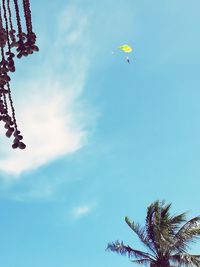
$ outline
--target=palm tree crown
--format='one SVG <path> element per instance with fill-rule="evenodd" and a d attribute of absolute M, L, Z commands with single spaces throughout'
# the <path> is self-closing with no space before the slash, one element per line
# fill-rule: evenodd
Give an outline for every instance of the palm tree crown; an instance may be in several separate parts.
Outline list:
<path fill-rule="evenodd" d="M 165 202 L 156 201 L 147 208 L 146 222 L 144 226 L 134 222 L 131 222 L 129 218 L 125 216 L 125 220 L 129 227 L 136 233 L 140 240 L 147 249 L 147 252 L 134 249 L 122 242 L 116 241 L 108 244 L 107 249 L 111 251 L 116 252 L 122 255 L 128 255 L 132 262 L 152 267 L 175 267 L 186 266 L 184 267 L 195 266 L 200 267 L 200 255 L 192 255 L 187 253 L 188 245 L 192 242 L 196 241 L 200 236 L 200 216 L 195 217 L 188 221 L 186 221 L 186 213 L 178 214 L 180 215 L 171 216 L 169 212 L 170 210 L 171 204 L 165 204 Z"/>

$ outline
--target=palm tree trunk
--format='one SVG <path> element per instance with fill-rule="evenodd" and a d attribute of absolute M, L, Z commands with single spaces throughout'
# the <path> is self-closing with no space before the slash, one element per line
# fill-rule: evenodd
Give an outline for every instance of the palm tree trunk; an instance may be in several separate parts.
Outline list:
<path fill-rule="evenodd" d="M 164 259 L 160 259 L 160 260 L 156 266 L 157 267 L 170 267 L 170 264 L 168 260 Z"/>

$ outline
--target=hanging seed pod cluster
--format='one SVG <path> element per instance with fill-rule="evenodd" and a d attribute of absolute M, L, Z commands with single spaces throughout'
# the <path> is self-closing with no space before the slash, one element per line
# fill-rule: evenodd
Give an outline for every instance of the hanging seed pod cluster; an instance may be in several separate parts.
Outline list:
<path fill-rule="evenodd" d="M 30 4 L 29 0 L 0 0 L 0 50 L 1 55 L 0 60 L 0 120 L 3 124 L 5 129 L 5 135 L 9 138 L 13 137 L 13 141 L 12 148 L 14 149 L 19 148 L 24 150 L 26 146 L 23 141 L 23 137 L 18 127 L 15 114 L 15 110 L 12 99 L 11 95 L 10 80 L 10 72 L 15 72 L 15 64 L 14 59 L 16 55 L 17 58 L 21 58 L 24 56 L 28 56 L 34 52 L 39 50 L 35 43 L 36 43 L 36 36 L 32 29 L 32 25 Z M 25 29 L 21 26 L 24 25 Z"/>

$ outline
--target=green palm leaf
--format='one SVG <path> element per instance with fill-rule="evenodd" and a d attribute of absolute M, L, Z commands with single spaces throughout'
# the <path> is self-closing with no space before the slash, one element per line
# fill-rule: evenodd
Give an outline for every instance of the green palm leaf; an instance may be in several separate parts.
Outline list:
<path fill-rule="evenodd" d="M 128 255 L 130 258 L 133 257 L 140 260 L 145 258 L 151 260 L 152 260 L 151 254 L 143 252 L 139 250 L 136 250 L 132 248 L 129 246 L 124 245 L 123 242 L 115 241 L 116 242 L 109 243 L 107 247 L 107 251 L 108 250 L 118 253 L 122 255 Z"/>
<path fill-rule="evenodd" d="M 185 265 L 183 266 L 189 267 L 193 266 L 200 267 L 200 255 L 192 255 L 185 253 L 187 254 L 178 254 L 171 256 L 170 255 L 170 260 L 172 263 L 180 265 Z"/>
<path fill-rule="evenodd" d="M 132 260 L 131 262 L 141 265 L 149 266 L 151 262 L 149 259 L 142 259 L 140 260 Z"/>
<path fill-rule="evenodd" d="M 179 230 L 174 237 L 171 247 L 171 251 L 175 251 L 183 253 L 185 253 L 188 248 L 189 243 L 194 242 L 200 237 L 200 217 L 198 216 L 193 218 L 184 224 Z"/>
<path fill-rule="evenodd" d="M 143 244 L 148 247 L 151 252 L 153 252 L 153 254 L 155 254 L 154 247 L 152 244 L 151 240 L 148 237 L 146 233 L 146 232 L 145 228 L 141 226 L 138 224 L 134 223 L 134 221 L 131 222 L 129 218 L 127 217 L 125 217 L 125 220 L 128 225 L 137 235 Z"/>

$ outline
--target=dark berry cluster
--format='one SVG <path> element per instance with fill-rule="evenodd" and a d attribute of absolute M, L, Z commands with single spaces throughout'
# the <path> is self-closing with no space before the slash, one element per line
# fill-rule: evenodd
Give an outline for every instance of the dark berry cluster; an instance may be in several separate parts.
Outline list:
<path fill-rule="evenodd" d="M 16 43 L 16 38 L 14 41 L 15 43 L 14 43 L 17 48 L 16 47 L 17 53 L 17 57 L 20 58 L 23 56 L 27 56 L 31 54 L 33 54 L 34 51 L 39 51 L 39 48 L 35 45 L 36 39 L 36 35 L 33 33 L 27 34 L 23 32 L 20 35 L 20 37 L 18 33 L 19 40 Z"/>
<path fill-rule="evenodd" d="M 17 32 L 14 28 L 13 17 L 11 11 L 10 4 L 10 0 L 0 0 L 0 53 L 1 57 L 0 62 L 0 121 L 2 121 L 6 130 L 5 134 L 8 138 L 13 137 L 13 141 L 12 148 L 17 149 L 15 148 L 25 149 L 26 145 L 22 142 L 23 138 L 18 128 L 15 116 L 15 111 L 11 95 L 10 82 L 10 77 L 9 72 L 15 72 L 15 66 L 14 62 L 15 52 L 12 52 L 14 48 L 16 51 L 16 55 L 19 59 L 23 56 L 27 56 L 31 54 L 35 51 L 39 51 L 39 49 L 36 45 L 36 35 L 32 30 L 31 13 L 29 0 L 23 0 L 23 4 L 24 16 L 26 24 L 26 28 L 27 32 L 22 31 L 20 12 L 19 7 L 18 0 L 13 0 L 14 5 L 15 9 L 15 16 L 16 18 Z"/>
<path fill-rule="evenodd" d="M 7 42 L 7 33 L 5 29 L 1 26 L 0 29 L 0 45 L 1 47 L 5 47 Z"/>
<path fill-rule="evenodd" d="M 14 70 L 14 63 L 13 58 L 14 54 L 12 53 L 6 53 L 8 54 L 7 61 L 4 57 L 0 63 L 0 121 L 4 122 L 4 127 L 6 130 L 5 136 L 6 135 L 9 139 L 13 134 L 14 138 L 12 147 L 14 148 L 18 148 L 23 149 L 27 146 L 22 142 L 23 136 L 20 135 L 20 131 L 18 131 L 16 122 L 14 109 L 13 104 L 11 97 L 9 84 L 10 78 L 9 74 L 8 76 L 9 71 L 13 72 Z M 12 113 L 12 118 L 8 113 L 8 101 L 10 102 Z"/>

